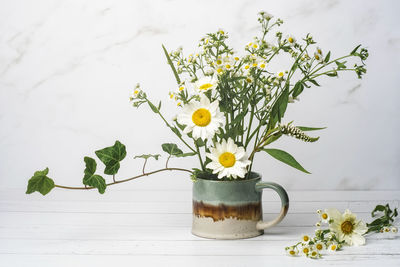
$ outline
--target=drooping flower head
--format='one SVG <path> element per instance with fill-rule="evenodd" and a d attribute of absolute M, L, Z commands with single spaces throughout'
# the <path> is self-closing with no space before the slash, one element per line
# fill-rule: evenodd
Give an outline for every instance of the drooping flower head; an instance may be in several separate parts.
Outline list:
<path fill-rule="evenodd" d="M 184 106 L 182 113 L 178 115 L 177 119 L 178 123 L 186 126 L 183 132 L 187 134 L 191 132 L 194 139 L 202 138 L 204 140 L 211 139 L 218 130 L 223 124 L 224 120 L 224 115 L 219 109 L 219 103 L 217 100 L 211 103 L 205 95 L 201 95 L 200 101 L 193 101 Z"/>
<path fill-rule="evenodd" d="M 330 220 L 330 230 L 334 232 L 340 241 L 345 241 L 345 243 L 351 246 L 354 245 L 358 246 L 365 244 L 365 239 L 362 235 L 367 232 L 368 229 L 364 222 L 356 219 L 356 215 L 352 213 L 348 209 L 342 214 L 336 209 L 328 209 L 326 210 Z"/>
<path fill-rule="evenodd" d="M 207 157 L 212 160 L 206 167 L 213 170 L 213 174 L 218 174 L 218 178 L 220 179 L 224 177 L 243 178 L 247 172 L 246 168 L 251 162 L 249 161 L 244 148 L 242 147 L 238 147 L 230 137 L 228 140 L 224 140 L 220 143 L 216 143 L 214 147 L 210 148 L 210 153 L 206 153 Z"/>

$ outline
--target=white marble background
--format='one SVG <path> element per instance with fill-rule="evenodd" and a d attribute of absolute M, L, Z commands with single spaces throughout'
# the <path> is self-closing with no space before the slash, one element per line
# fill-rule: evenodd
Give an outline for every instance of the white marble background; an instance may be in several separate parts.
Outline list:
<path fill-rule="evenodd" d="M 128 177 L 140 171 L 141 162 L 133 159 L 134 155 L 145 153 L 160 153 L 162 143 L 179 141 L 147 107 L 138 111 L 129 104 L 128 97 L 135 83 L 140 82 L 152 99 L 164 101 L 164 111 L 170 119 L 177 110 L 168 98 L 168 91 L 175 88 L 174 79 L 161 50 L 162 43 L 171 49 L 183 45 L 187 53 L 195 49 L 197 41 L 206 33 L 222 28 L 229 32 L 232 46 L 239 50 L 257 34 L 258 26 L 256 15 L 258 11 L 265 10 L 285 20 L 281 30 L 299 37 L 311 32 L 322 48 L 333 50 L 333 56 L 347 53 L 360 42 L 369 48 L 368 73 L 362 81 L 353 74 L 342 75 L 340 79 L 322 79 L 323 88 L 313 88 L 302 94 L 300 102 L 289 107 L 285 120 L 308 126 L 328 126 L 317 143 L 307 144 L 288 138 L 279 141 L 273 147 L 285 149 L 314 174 L 306 175 L 264 155 L 258 156 L 255 169 L 264 174 L 264 179 L 278 182 L 290 190 L 319 190 L 330 189 L 359 190 L 400 189 L 399 93 L 400 75 L 400 25 L 398 15 L 400 1 L 347 1 L 343 0 L 261 1 L 124 1 L 108 0 L 87 1 L 1 0 L 0 5 L 0 188 L 24 188 L 34 171 L 49 167 L 51 177 L 59 184 L 80 185 L 84 170 L 83 156 L 94 156 L 94 150 L 113 144 L 116 138 L 127 145 L 128 156 L 122 163 L 119 177 Z M 186 175 L 179 173 L 165 173 L 108 189 L 110 190 L 129 188 L 158 189 L 172 188 L 185 189 L 190 188 L 191 182 Z M 188 159 L 183 161 L 171 160 L 179 166 L 193 167 L 198 161 Z M 161 163 L 149 164 L 149 168 L 161 167 Z"/>

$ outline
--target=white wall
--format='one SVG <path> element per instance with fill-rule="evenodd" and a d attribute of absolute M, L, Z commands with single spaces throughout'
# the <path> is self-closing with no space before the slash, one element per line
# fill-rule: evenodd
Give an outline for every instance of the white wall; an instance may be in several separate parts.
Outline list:
<path fill-rule="evenodd" d="M 268 157 L 259 154 L 255 169 L 262 173 L 265 180 L 273 180 L 292 190 L 311 189 L 346 189 L 357 190 L 400 189 L 399 99 L 400 95 L 400 31 L 398 15 L 400 1 L 316 1 L 114 1 L 0 1 L 0 188 L 25 188 L 27 181 L 36 170 L 50 167 L 50 176 L 59 184 L 80 185 L 84 167 L 83 156 L 93 156 L 96 149 L 111 145 L 117 139 L 127 145 L 128 157 L 123 161 L 119 177 L 129 177 L 139 172 L 141 162 L 132 159 L 135 154 L 160 152 L 162 142 L 178 142 L 158 118 L 146 107 L 138 111 L 129 104 L 128 97 L 135 83 L 139 81 L 154 100 L 164 100 L 164 110 L 170 119 L 177 110 L 168 98 L 168 91 L 175 88 L 174 79 L 161 50 L 162 42 L 170 49 L 183 45 L 186 53 L 197 49 L 196 43 L 204 34 L 222 28 L 230 34 L 232 44 L 238 51 L 258 33 L 257 12 L 263 9 L 284 20 L 283 31 L 299 37 L 311 32 L 322 48 L 333 50 L 333 55 L 343 55 L 360 43 L 368 47 L 371 56 L 367 62 L 368 72 L 364 80 L 358 80 L 354 74 L 342 75 L 340 79 L 323 79 L 323 88 L 312 88 L 301 95 L 301 101 L 290 106 L 284 120 L 307 126 L 327 126 L 317 143 L 308 144 L 284 137 L 274 147 L 287 150 L 313 174 L 306 175 Z M 191 182 L 185 173 L 167 173 L 114 187 L 119 189 L 128 188 L 161 189 L 168 188 L 190 189 Z M 171 161 L 190 168 L 198 162 L 194 160 Z M 149 164 L 155 168 L 162 163 Z"/>

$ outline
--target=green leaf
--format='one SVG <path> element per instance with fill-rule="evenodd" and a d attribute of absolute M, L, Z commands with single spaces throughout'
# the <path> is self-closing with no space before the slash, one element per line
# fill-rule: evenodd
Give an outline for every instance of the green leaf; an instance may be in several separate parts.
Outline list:
<path fill-rule="evenodd" d="M 331 52 L 329 51 L 326 56 L 324 60 L 324 62 L 328 63 L 330 58 Z"/>
<path fill-rule="evenodd" d="M 301 94 L 304 89 L 304 86 L 301 81 L 298 81 L 295 85 L 293 89 L 293 91 L 292 95 L 294 98 Z"/>
<path fill-rule="evenodd" d="M 113 175 L 117 173 L 120 167 L 120 163 L 119 162 L 123 160 L 125 158 L 126 154 L 126 147 L 118 141 L 117 140 L 113 146 L 102 149 L 95 152 L 96 156 L 104 163 L 106 167 L 104 171 L 104 173 L 109 175 Z"/>
<path fill-rule="evenodd" d="M 289 165 L 290 166 L 306 173 L 310 174 L 310 172 L 309 172 L 302 167 L 294 158 L 293 156 L 292 156 L 288 153 L 282 150 L 276 149 L 261 149 L 266 152 L 273 157 L 278 160 Z"/>
<path fill-rule="evenodd" d="M 145 159 L 154 158 L 156 160 L 158 160 L 161 155 L 159 154 L 144 154 L 136 156 L 135 155 L 134 159 L 141 158 Z"/>
<path fill-rule="evenodd" d="M 197 153 L 193 152 L 187 152 L 189 153 L 184 153 L 176 155 L 174 156 L 179 157 L 187 157 L 197 155 Z"/>
<path fill-rule="evenodd" d="M 309 80 L 309 82 L 310 82 L 317 86 L 321 86 L 313 79 Z"/>
<path fill-rule="evenodd" d="M 273 128 L 278 121 L 280 122 L 282 117 L 283 117 L 286 110 L 289 98 L 289 88 L 290 87 L 286 86 L 282 93 L 278 98 L 272 108 L 271 111 L 269 123 L 269 129 Z"/>
<path fill-rule="evenodd" d="M 172 156 L 177 156 L 183 154 L 182 150 L 179 149 L 176 144 L 170 143 L 165 143 L 161 145 L 163 146 L 162 147 L 163 151 L 167 153 Z"/>
<path fill-rule="evenodd" d="M 172 60 L 171 60 L 167 51 L 165 47 L 164 46 L 163 44 L 162 46 L 163 50 L 167 59 L 168 63 L 170 66 L 174 74 L 176 80 L 179 85 L 181 82 L 178 74 L 173 64 Z"/>
<path fill-rule="evenodd" d="M 94 174 L 96 170 L 97 165 L 95 160 L 92 158 L 88 157 L 84 157 L 84 159 L 86 166 L 84 173 L 83 184 L 85 185 L 94 187 L 98 189 L 99 193 L 103 194 L 105 191 L 106 187 L 106 183 L 104 178 L 99 175 Z"/>
<path fill-rule="evenodd" d="M 45 195 L 51 191 L 55 186 L 54 182 L 51 178 L 47 177 L 49 171 L 48 167 L 42 171 L 36 171 L 33 176 L 32 176 L 28 182 L 28 184 L 26 194 L 30 194 L 36 191 L 42 194 L 43 195 Z"/>
<path fill-rule="evenodd" d="M 377 211 L 384 212 L 386 209 L 387 208 L 383 205 L 377 205 L 371 213 L 371 216 L 374 217 L 375 217 Z"/>
<path fill-rule="evenodd" d="M 148 100 L 148 104 L 153 112 L 155 113 L 159 113 L 159 111 L 157 107 L 149 101 Z"/>
<path fill-rule="evenodd" d="M 294 126 L 302 131 L 309 131 L 322 130 L 328 128 L 326 127 L 316 128 L 312 127 L 296 126 Z"/>
<path fill-rule="evenodd" d="M 354 55 L 355 53 L 361 45 L 362 44 L 359 45 L 352 50 L 350 54 L 350 55 Z"/>
<path fill-rule="evenodd" d="M 276 133 L 274 133 L 274 134 L 268 137 L 264 144 L 264 146 L 268 145 L 277 140 L 282 136 L 282 133 L 280 132 Z"/>

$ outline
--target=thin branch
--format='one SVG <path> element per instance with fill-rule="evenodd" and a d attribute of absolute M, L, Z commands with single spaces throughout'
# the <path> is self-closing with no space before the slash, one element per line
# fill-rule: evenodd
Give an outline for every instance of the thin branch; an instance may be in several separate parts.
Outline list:
<path fill-rule="evenodd" d="M 169 160 L 171 157 L 171 155 L 169 155 L 166 161 L 165 168 L 168 168 L 168 164 Z"/>
<path fill-rule="evenodd" d="M 145 174 L 145 167 L 147 162 L 147 158 L 145 158 L 145 161 L 142 169 L 142 173 Z"/>
<path fill-rule="evenodd" d="M 186 172 L 193 173 L 191 170 L 180 168 L 165 168 L 161 169 L 146 173 L 129 178 L 123 180 L 119 180 L 111 183 L 108 183 L 107 186 L 112 186 L 110 185 L 118 184 L 130 181 L 144 176 L 148 176 L 159 172 L 168 171 L 182 171 Z M 56 187 L 65 189 L 80 190 L 88 190 L 96 188 L 94 187 L 73 187 L 58 185 L 53 185 Z"/>

